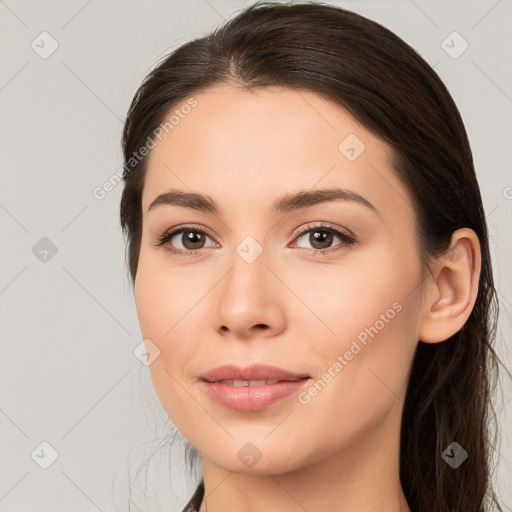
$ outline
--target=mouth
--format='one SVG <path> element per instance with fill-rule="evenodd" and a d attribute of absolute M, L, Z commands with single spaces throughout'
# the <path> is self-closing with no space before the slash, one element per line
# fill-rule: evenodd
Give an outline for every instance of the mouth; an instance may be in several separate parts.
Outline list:
<path fill-rule="evenodd" d="M 210 382 L 201 378 L 207 396 L 218 404 L 229 409 L 242 412 L 255 412 L 268 408 L 275 403 L 281 401 L 286 405 L 286 400 L 299 393 L 310 379 L 309 377 L 290 380 L 266 379 L 250 380 L 224 379 Z"/>
<path fill-rule="evenodd" d="M 293 395 L 298 393 L 311 378 L 307 373 L 298 373 L 271 365 L 259 363 L 253 363 L 248 366 L 242 367 L 232 364 L 226 364 L 211 369 L 199 377 L 203 388 L 208 397 L 224 407 L 238 411 L 259 411 L 269 407 L 278 401 L 286 402 L 285 398 L 289 398 Z"/>

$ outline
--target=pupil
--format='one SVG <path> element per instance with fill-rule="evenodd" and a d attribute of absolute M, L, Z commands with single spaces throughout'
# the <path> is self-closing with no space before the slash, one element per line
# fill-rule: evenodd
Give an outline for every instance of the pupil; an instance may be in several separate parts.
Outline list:
<path fill-rule="evenodd" d="M 187 243 L 191 243 L 193 246 L 196 244 L 201 242 L 202 235 L 199 233 L 191 231 L 188 231 L 186 237 Z M 186 243 L 185 246 L 187 247 Z M 195 247 L 191 247 L 194 248 L 196 248 Z"/>
<path fill-rule="evenodd" d="M 314 243 L 320 242 L 321 246 L 320 248 L 330 247 L 329 246 L 332 241 L 332 234 L 328 232 L 324 231 L 314 231 L 316 232 L 312 232 L 313 238 Z M 312 242 L 312 246 L 315 247 L 315 246 Z"/>

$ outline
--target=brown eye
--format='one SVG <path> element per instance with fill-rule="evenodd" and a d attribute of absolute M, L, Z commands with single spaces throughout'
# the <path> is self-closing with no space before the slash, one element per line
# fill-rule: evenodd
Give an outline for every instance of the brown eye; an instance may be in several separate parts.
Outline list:
<path fill-rule="evenodd" d="M 333 238 L 333 234 L 324 230 L 318 229 L 310 232 L 309 241 L 314 249 L 323 249 L 327 248 L 331 245 Z"/>
<path fill-rule="evenodd" d="M 193 227 L 183 227 L 178 229 L 169 231 L 163 234 L 157 241 L 157 245 L 166 247 L 169 251 L 177 253 L 188 254 L 198 253 L 202 249 L 206 247 L 205 243 L 207 238 L 210 238 L 204 230 Z"/>
<path fill-rule="evenodd" d="M 324 254 L 353 245 L 356 241 L 355 237 L 351 234 L 345 233 L 335 227 L 324 225 L 318 226 L 308 226 L 309 229 L 302 231 L 297 239 L 298 243 L 302 238 L 309 243 L 311 247 L 302 247 L 306 252 L 310 252 Z M 332 245 L 336 237 L 341 241 L 334 245 Z"/>
<path fill-rule="evenodd" d="M 205 234 L 198 231 L 188 229 L 181 232 L 181 240 L 183 245 L 185 249 L 190 249 L 190 250 L 203 248 L 205 240 Z"/>

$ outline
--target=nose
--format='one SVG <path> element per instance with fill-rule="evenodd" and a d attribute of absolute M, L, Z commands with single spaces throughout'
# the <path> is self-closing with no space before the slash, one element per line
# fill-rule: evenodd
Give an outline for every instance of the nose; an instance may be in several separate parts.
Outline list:
<path fill-rule="evenodd" d="M 274 336 L 285 330 L 285 299 L 283 285 L 270 265 L 270 254 L 265 250 L 252 261 L 236 253 L 230 261 L 231 266 L 227 274 L 219 284 L 217 292 L 214 298 L 216 303 L 215 314 L 216 329 L 222 336 L 248 340 L 248 339 Z"/>

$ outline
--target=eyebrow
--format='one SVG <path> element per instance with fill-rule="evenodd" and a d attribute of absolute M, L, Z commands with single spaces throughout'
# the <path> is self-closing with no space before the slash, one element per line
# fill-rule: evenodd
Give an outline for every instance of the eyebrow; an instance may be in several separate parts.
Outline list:
<path fill-rule="evenodd" d="M 366 199 L 357 193 L 343 188 L 331 188 L 306 191 L 285 195 L 278 199 L 270 208 L 270 212 L 274 214 L 285 213 L 323 203 L 334 201 L 350 201 L 358 203 L 378 213 L 377 209 Z M 148 208 L 148 212 L 157 207 L 163 205 L 175 205 L 215 214 L 219 214 L 221 209 L 218 204 L 210 196 L 197 193 L 183 191 L 175 189 L 171 189 L 166 192 L 156 197 L 152 202 Z"/>

